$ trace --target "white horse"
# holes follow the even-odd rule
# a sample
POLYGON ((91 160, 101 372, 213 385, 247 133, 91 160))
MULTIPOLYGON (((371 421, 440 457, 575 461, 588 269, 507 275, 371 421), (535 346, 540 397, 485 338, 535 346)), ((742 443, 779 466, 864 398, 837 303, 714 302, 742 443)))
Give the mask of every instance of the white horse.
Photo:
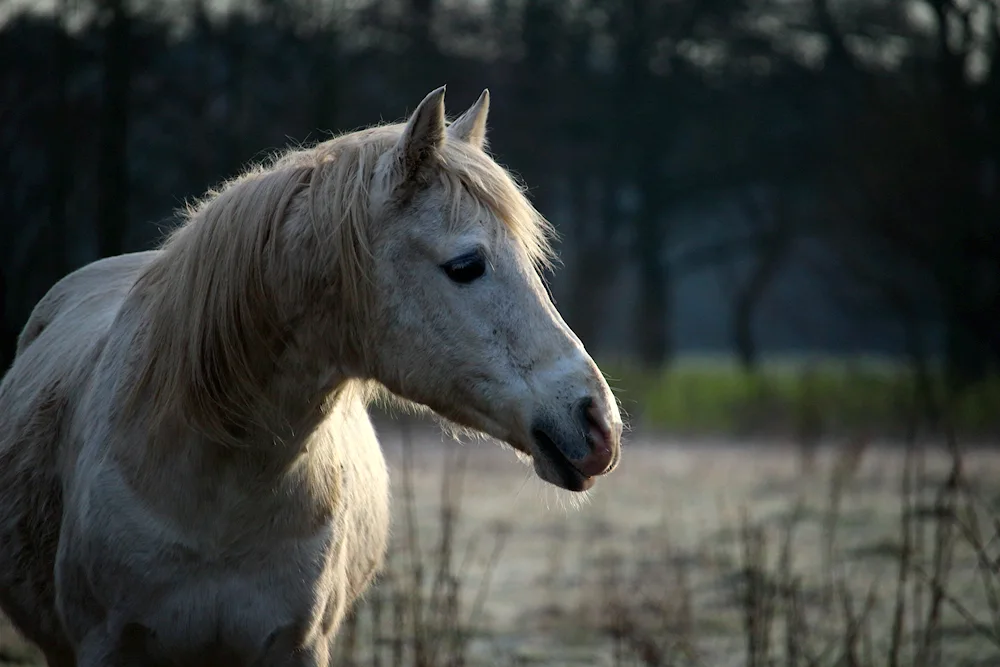
POLYGON ((196 206, 159 250, 101 259, 65 277, 37 304, 19 339, 18 353, 0 388, 0 606, 26 637, 41 647, 51 667, 159 666, 327 666, 332 641, 348 607, 364 591, 383 561, 389 525, 387 468, 365 406, 376 387, 428 408, 449 421, 505 442, 531 459, 538 477, 565 489, 583 492, 618 463, 622 425, 615 399, 595 364, 549 299, 537 270, 551 258, 549 226, 484 149, 488 92, 450 126, 444 117, 443 86, 426 97, 405 124, 374 127, 290 153, 225 185, 196 206))

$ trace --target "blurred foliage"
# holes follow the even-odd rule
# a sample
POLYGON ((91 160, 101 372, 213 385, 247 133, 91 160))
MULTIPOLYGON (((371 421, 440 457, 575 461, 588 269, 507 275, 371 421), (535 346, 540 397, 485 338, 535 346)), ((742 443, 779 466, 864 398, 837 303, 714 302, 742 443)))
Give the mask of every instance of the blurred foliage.
POLYGON ((808 349, 837 354, 887 353, 917 365, 940 361, 953 388, 971 384, 1000 371, 1000 217, 1000 11, 993 0, 492 0, 486 3, 433 0, 51 0, 38 12, 22 0, 0 0, 0 201, 5 244, 0 249, 0 363, 9 361, 14 340, 32 307, 59 276, 100 256, 151 247, 181 205, 271 151, 384 120, 401 119, 427 91, 447 82, 452 114, 489 87, 494 95, 489 134, 498 159, 522 176, 537 207, 559 227, 564 268, 550 282, 561 311, 590 349, 658 368, 695 346, 732 351, 751 372, 764 352, 808 349))
POLYGON ((966 437, 994 440, 1000 436, 1000 379, 990 378, 979 381, 958 394, 951 393, 945 374, 938 370, 929 373, 930 396, 925 396, 925 387, 911 368, 893 362, 870 360, 810 362, 764 362, 750 374, 729 361, 689 359, 656 373, 626 362, 602 363, 606 376, 635 425, 680 434, 714 434, 722 436, 783 436, 803 440, 825 437, 904 437, 916 417, 918 426, 941 431, 947 427, 966 437), (929 418, 937 411, 936 424, 929 418))

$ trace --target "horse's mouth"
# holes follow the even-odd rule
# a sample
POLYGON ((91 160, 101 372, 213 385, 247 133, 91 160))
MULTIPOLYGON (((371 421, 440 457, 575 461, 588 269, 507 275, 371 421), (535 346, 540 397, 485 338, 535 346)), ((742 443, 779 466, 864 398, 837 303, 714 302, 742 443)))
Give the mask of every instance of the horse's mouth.
POLYGON ((581 492, 590 489, 597 480, 593 477, 584 475, 576 467, 562 452, 555 443, 543 430, 537 428, 532 430, 532 436, 535 447, 531 453, 532 457, 536 459, 535 464, 536 470, 547 465, 555 475, 557 479, 549 479, 550 482, 570 491, 581 492))

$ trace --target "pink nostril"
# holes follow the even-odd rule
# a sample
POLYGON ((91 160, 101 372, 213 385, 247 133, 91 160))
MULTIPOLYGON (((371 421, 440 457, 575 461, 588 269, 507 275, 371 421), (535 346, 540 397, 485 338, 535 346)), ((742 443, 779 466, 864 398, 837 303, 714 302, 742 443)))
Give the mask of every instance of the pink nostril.
POLYGON ((611 447, 610 439, 608 436, 608 431, 601 422, 588 415, 587 416, 588 435, 591 448, 596 452, 610 451, 611 447))
POLYGON ((587 435, 591 450, 589 454, 582 460, 578 462, 576 466, 581 473, 587 476, 599 475, 607 471, 615 457, 613 449, 614 447, 611 432, 603 415, 591 399, 587 399, 584 405, 584 418, 588 432, 587 435))
POLYGON ((592 447, 596 450, 605 450, 610 451, 611 447, 611 443, 610 430, 607 426, 600 413, 593 404, 587 408, 586 414, 592 447))

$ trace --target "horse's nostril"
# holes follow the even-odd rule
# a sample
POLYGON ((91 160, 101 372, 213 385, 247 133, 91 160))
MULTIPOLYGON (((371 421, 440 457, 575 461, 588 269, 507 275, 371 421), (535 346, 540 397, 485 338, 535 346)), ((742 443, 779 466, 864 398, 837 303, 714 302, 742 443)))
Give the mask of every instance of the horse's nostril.
POLYGON ((578 405, 578 417, 582 425, 592 449, 598 452, 612 449, 612 440, 610 430, 594 401, 591 397, 585 397, 578 405))

